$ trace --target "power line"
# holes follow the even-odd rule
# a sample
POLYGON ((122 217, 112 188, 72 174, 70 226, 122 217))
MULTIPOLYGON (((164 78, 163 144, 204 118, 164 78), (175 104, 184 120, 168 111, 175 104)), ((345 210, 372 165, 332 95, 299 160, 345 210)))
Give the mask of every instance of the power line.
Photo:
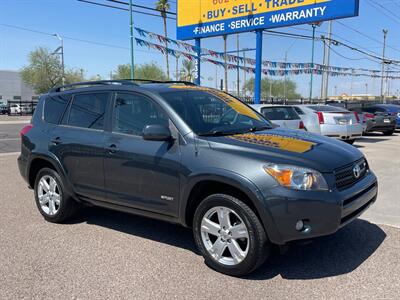
MULTIPOLYGON (((108 8, 111 8, 125 11, 129 11, 129 9, 111 5, 95 2, 87 0, 77 0, 77 1, 90 4, 108 8)), ((137 13, 150 16, 162 18, 162 16, 157 14, 150 13, 136 10, 131 10, 135 13, 137 13)), ((167 19, 176 20, 176 18, 166 16, 167 19)))

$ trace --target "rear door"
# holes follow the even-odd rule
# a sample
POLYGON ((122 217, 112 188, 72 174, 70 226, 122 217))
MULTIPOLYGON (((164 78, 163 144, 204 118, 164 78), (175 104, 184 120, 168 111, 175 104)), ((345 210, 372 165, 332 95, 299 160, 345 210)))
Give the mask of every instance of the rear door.
POLYGON ((104 183, 104 161, 105 151, 104 146, 105 134, 104 129, 105 125, 107 108, 109 104, 111 92, 89 92, 75 94, 62 118, 60 125, 55 127, 51 132, 50 151, 56 155, 66 171, 69 180, 73 187, 75 192, 81 197, 97 200, 105 200, 104 183))

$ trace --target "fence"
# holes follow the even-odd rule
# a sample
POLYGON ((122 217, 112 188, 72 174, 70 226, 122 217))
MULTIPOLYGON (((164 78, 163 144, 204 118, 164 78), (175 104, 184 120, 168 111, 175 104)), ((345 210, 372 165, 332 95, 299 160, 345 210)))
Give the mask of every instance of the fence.
POLYGON ((8 101, 7 104, 6 113, 9 115, 32 115, 34 112, 38 103, 37 100, 26 101, 18 100, 14 100, 12 101, 8 101))

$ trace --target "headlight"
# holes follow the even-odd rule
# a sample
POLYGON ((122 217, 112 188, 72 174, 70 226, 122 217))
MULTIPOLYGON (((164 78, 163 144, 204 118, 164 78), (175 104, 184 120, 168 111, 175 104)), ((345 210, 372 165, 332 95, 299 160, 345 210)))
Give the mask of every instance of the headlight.
POLYGON ((328 186, 325 180, 321 174, 317 171, 310 169, 295 166, 287 165, 267 164, 269 165, 264 166, 264 170, 270 175, 282 186, 288 188, 297 190, 314 191, 329 190, 328 186))

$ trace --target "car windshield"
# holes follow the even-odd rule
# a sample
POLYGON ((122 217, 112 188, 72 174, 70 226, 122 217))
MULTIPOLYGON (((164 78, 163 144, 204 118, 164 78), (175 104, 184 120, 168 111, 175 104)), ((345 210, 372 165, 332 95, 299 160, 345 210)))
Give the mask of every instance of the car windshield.
MULTIPOLYGON (((262 116, 240 101, 233 97, 223 92, 217 90, 204 88, 195 87, 191 88, 186 87, 181 90, 165 92, 160 94, 196 134, 201 135, 225 135, 242 133, 263 130, 272 128, 271 123, 262 116)), ((176 89, 180 88, 177 85, 176 89)))
POLYGON ((261 109, 262 114, 269 120, 273 121, 288 120, 300 120, 300 117, 292 107, 265 107, 261 109))

